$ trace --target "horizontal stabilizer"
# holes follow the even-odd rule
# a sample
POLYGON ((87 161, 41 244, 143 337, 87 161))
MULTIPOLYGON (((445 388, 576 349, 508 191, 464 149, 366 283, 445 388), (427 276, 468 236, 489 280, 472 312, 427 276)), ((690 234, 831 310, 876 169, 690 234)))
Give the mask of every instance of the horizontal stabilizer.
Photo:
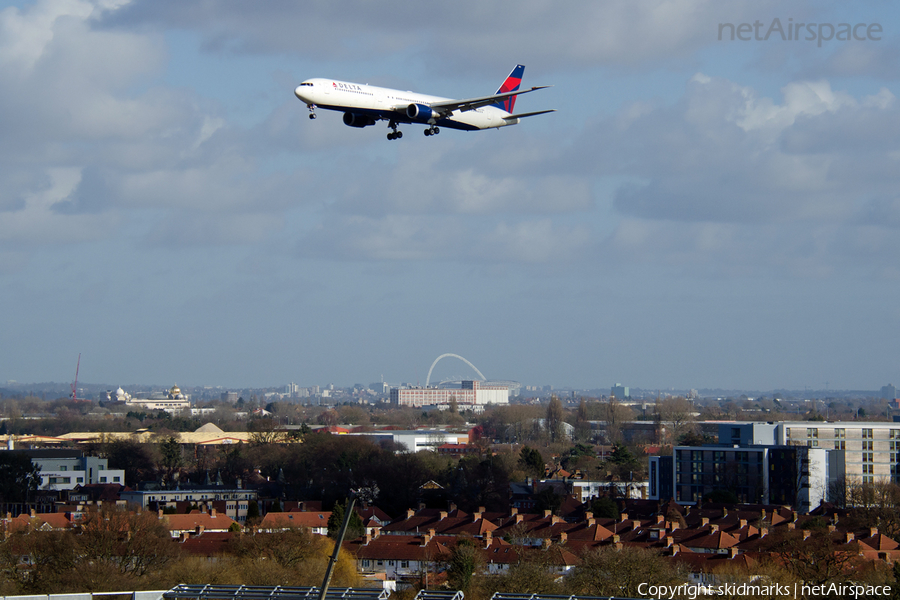
POLYGON ((504 117, 504 120, 511 120, 528 117, 555 112, 556 112, 556 109, 548 109, 550 110, 545 110, 533 112, 517 114, 504 117))

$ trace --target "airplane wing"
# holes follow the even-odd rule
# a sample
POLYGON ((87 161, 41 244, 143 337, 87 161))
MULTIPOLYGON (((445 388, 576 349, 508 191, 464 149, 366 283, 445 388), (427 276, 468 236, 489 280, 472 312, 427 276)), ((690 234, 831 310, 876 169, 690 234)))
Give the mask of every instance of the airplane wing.
MULTIPOLYGON (((432 110, 439 113, 443 116, 447 116, 457 111, 464 112, 474 110, 486 106, 494 104, 500 100, 510 97, 515 96, 550 87, 553 86, 536 86, 528 89, 514 91, 487 96, 461 100, 450 100, 432 103, 428 105, 432 110)), ((398 110, 405 110, 406 105, 404 103, 403 107, 397 107, 398 110)))

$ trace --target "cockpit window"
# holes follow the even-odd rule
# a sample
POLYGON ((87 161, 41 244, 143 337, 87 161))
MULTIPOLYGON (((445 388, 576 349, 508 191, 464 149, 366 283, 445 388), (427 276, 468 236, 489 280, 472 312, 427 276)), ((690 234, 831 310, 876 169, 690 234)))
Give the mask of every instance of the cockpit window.
POLYGON ((304 82, 299 85, 301 86, 307 86, 312 87, 314 84, 310 82, 304 82))

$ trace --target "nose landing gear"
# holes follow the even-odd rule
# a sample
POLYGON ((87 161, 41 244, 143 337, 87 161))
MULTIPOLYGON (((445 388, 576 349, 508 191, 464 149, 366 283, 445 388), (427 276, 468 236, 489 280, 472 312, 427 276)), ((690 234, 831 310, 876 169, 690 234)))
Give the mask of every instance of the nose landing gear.
POLYGON ((309 119, 313 120, 317 118, 315 111, 316 106, 313 104, 307 104, 308 108, 310 112, 309 117, 309 119))

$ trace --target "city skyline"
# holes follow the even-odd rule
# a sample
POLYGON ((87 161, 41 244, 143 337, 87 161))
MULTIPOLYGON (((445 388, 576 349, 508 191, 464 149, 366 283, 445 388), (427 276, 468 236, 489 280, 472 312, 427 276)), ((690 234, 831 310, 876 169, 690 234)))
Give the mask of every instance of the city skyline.
POLYGON ((507 8, 465 1, 440 18, 393 2, 389 10, 362 2, 305 6, 127 0, 8 0, 0 3, 0 75, 6 83, 0 110, 0 381, 71 381, 81 353, 80 380, 261 387, 314 377, 321 382, 415 381, 442 352, 459 353, 492 378, 587 389, 609 382, 655 389, 873 389, 898 380, 900 314, 891 302, 900 290, 900 201, 897 196, 900 44, 897 6, 880 3, 713 1, 520 2, 512 19, 507 8), (385 122, 359 130, 343 125, 340 113, 325 111, 314 121, 292 91, 304 79, 325 77, 453 97, 493 94, 515 64, 525 64, 523 86, 554 86, 518 99, 516 111, 559 110, 512 127, 472 134, 448 130, 430 138, 409 127, 403 139, 387 142, 385 122))

